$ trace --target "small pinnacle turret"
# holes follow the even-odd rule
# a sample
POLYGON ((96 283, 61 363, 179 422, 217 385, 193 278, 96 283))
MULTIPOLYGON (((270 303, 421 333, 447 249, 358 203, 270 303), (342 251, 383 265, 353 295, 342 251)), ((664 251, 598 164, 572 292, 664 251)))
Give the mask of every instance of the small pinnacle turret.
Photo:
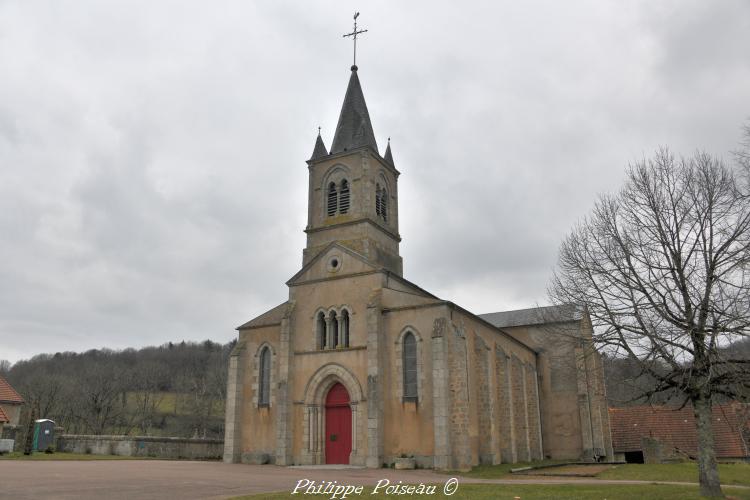
POLYGON ((319 128, 317 137, 312 155, 308 161, 313 161, 321 158, 327 156, 329 154, 320 134, 320 128, 319 128))
POLYGON ((392 155, 390 142, 390 138, 388 138, 388 142, 387 147, 385 153, 383 157, 385 161, 389 163, 391 166, 395 167, 395 166, 392 155))

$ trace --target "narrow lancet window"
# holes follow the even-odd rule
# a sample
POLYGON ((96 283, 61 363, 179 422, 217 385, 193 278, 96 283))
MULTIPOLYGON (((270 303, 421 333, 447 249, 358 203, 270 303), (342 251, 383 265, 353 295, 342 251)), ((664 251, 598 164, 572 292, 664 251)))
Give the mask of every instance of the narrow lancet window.
POLYGON ((259 368, 258 399, 258 405, 262 407, 265 406, 269 406, 270 402, 270 380, 271 356, 269 347, 264 347, 261 352, 259 368))
POLYGON ((329 185, 327 193, 327 216, 333 216, 336 214, 338 201, 338 194, 335 182, 334 184, 332 181, 329 185))
POLYGON ((349 347, 349 315, 348 311, 344 310, 341 315, 341 341, 343 347, 349 347))
POLYGON ((342 214, 347 214, 350 207, 350 192, 348 180, 344 179, 341 183, 339 202, 339 212, 342 214))
POLYGON ((317 333, 317 343, 319 349, 325 349, 327 341, 326 337, 327 333, 326 328, 326 321, 325 316, 322 312, 318 314, 316 327, 317 333))
POLYGON ((331 344, 331 348, 334 349, 338 346, 339 342, 339 322, 337 316, 335 312, 331 312, 330 321, 331 335, 332 339, 331 344))
POLYGON ((416 341, 414 334, 408 331, 403 338, 402 362, 403 370, 403 401, 417 401, 418 397, 417 390, 417 364, 416 341))

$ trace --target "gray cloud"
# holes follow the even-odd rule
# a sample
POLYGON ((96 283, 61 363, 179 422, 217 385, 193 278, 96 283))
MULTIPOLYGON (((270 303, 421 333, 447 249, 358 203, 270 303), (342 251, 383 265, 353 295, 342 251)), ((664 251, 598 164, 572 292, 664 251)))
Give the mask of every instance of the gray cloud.
MULTIPOLYGON (((307 159, 319 124, 329 147, 348 77, 352 46, 340 36, 349 29, 351 4, 278 1, 207 4, 184 2, 4 2, 0 4, 0 358, 15 360, 41 352, 145 345, 183 339, 230 340, 233 327, 285 299, 285 282, 300 266, 306 218, 307 159)), ((518 3, 386 2, 359 6, 367 32, 359 47, 360 74, 379 145, 390 135, 397 165, 403 174, 399 185, 402 246, 407 279, 479 313, 542 303, 561 237, 591 208, 597 193, 617 189, 626 164, 665 144, 688 154, 698 147, 723 156, 737 145, 740 124, 750 115, 750 34, 747 2, 646 2, 518 3)))

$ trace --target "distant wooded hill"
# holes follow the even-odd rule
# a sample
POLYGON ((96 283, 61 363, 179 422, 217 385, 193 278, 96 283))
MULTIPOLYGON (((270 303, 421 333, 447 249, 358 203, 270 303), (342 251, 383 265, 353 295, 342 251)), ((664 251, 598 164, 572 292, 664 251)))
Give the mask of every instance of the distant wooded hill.
MULTIPOLYGON (((684 397, 676 398, 673 390, 660 390, 654 378, 645 373, 641 363, 626 359, 604 355, 602 359, 604 368, 608 402, 610 407, 619 407, 650 403, 655 404, 675 404, 682 405, 684 397), (652 394, 648 402, 642 394, 652 394)), ((716 360, 715 374, 720 374, 722 369, 721 359, 750 360, 750 338, 745 338, 725 348, 717 350, 720 358, 716 360)), ((735 387, 733 393, 738 394, 744 394, 743 402, 750 402, 750 388, 735 387)), ((651 364, 651 368, 658 372, 661 368, 662 361, 657 359, 651 364)), ((716 402, 726 402, 730 400, 719 395, 716 402)))
MULTIPOLYGON (((223 437, 224 409, 228 356, 235 343, 222 344, 206 341, 201 343, 185 342, 122 351, 93 350, 82 353, 69 352, 39 355, 11 366, 6 362, 0 362, 0 370, 27 401, 26 419, 30 408, 35 408, 39 417, 53 419, 69 433, 156 435, 187 437, 223 437)), ((637 395, 657 389, 653 379, 642 374, 638 364, 623 359, 604 356, 603 361, 609 405, 615 407, 644 403, 637 395)), ((722 351, 725 355, 750 360, 750 339, 745 339, 722 351)), ((652 398, 653 403, 672 402, 668 393, 661 393, 652 398)))
POLYGON ((68 433, 85 434, 111 434, 223 437, 223 419, 228 355, 235 343, 222 344, 206 341, 201 343, 188 342, 170 343, 161 346, 115 351, 105 349, 76 353, 69 352, 39 355, 5 368, 7 379, 26 400, 26 417, 34 407, 39 417, 52 419, 68 433))

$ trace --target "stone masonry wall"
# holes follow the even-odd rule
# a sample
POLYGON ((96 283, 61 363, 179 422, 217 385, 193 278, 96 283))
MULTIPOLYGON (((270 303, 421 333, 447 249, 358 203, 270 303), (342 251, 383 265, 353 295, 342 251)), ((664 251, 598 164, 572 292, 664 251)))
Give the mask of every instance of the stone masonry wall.
POLYGON ((515 432, 512 390, 511 381, 511 373, 509 359, 502 347, 496 345, 495 350, 495 366, 497 383, 496 387, 498 410, 497 415, 500 438, 501 459, 503 463, 513 463, 517 461, 517 456, 515 442, 515 432))
POLYGON ((68 435, 64 434, 57 437, 56 442, 56 450, 64 452, 99 455, 114 455, 136 457, 150 457, 170 459, 221 459, 224 449, 224 441, 213 439, 193 439, 168 437, 132 436, 76 435, 68 435))
POLYGON ((228 463, 239 463, 242 451, 241 446, 242 400, 242 382, 244 374, 243 368, 245 363, 245 347, 244 342, 238 342, 229 358, 227 393, 225 415, 225 445, 223 457, 224 461, 228 463))
POLYGON ((477 383, 477 406, 479 426, 479 460, 480 464, 490 464, 494 463, 493 437, 493 427, 492 423, 493 411, 491 397, 489 365, 488 360, 489 354, 487 346, 479 336, 475 336, 474 354, 475 360, 475 375, 477 383))
POLYGON ((448 385, 448 375, 446 339, 448 327, 447 317, 435 318, 431 337, 432 351, 433 416, 434 420, 433 428, 434 432, 434 458, 433 462, 436 469, 450 469, 451 448, 449 436, 448 385))
POLYGON ((528 418, 528 405, 526 399, 526 382, 523 365, 517 357, 511 356, 511 366, 513 405, 513 412, 514 430, 516 441, 517 461, 530 461, 531 457, 530 454, 528 434, 529 427, 528 418))
POLYGON ((526 380, 526 394, 528 410, 529 434, 529 444, 531 460, 541 460, 543 457, 541 428, 537 384, 537 373, 535 368, 531 364, 524 365, 526 380))
POLYGON ((450 405, 449 410, 450 433, 452 457, 452 469, 465 470, 472 466, 471 451, 469 441, 469 403, 467 350, 465 333, 455 325, 451 325, 446 334, 448 341, 448 365, 449 373, 448 384, 450 405))

